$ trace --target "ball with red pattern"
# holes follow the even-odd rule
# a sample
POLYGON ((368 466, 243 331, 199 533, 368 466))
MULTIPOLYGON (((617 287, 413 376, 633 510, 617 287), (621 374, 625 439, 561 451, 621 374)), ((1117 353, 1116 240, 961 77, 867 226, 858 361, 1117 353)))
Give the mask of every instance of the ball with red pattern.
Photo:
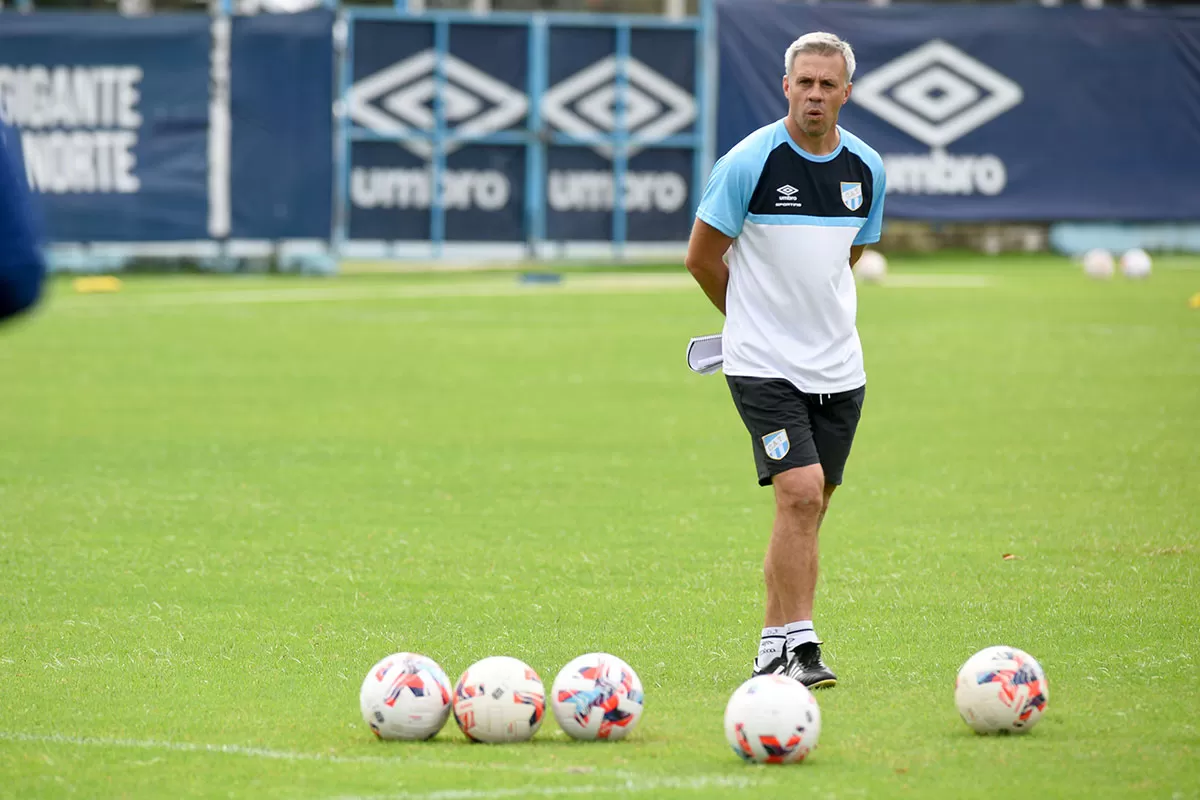
POLYGON ((442 668, 433 660, 416 653, 402 652, 384 658, 371 668, 364 680, 360 692, 360 707, 364 720, 379 739, 416 740, 429 739, 436 735, 444 725, 451 711, 451 688, 449 680, 442 668))
POLYGON ((590 653, 574 659, 559 672, 551 690, 551 705, 556 719, 563 730, 574 739, 615 741, 625 737, 636 727, 643 711, 644 695, 641 681, 631 666, 618 657, 605 653, 590 653))
POLYGON ((496 656, 483 659, 468 667, 454 687, 453 712, 456 722, 465 735, 473 741, 491 743, 528 741, 538 731, 545 715, 545 690, 538 674, 530 667, 518 659, 504 656, 496 656))
POLYGON ((817 747, 821 726, 820 709, 811 692, 800 682, 782 675, 764 675, 749 679, 734 692, 727 705, 725 716, 725 729, 727 740, 734 752, 745 761, 766 764, 784 764, 801 762, 817 747))
POLYGON ((955 701, 961 717, 975 731, 982 734, 1027 732, 1035 726, 1045 711, 1048 701, 1048 685, 1043 669, 1035 659, 1024 651, 1009 646, 993 646, 977 652, 961 667, 956 680, 955 701))

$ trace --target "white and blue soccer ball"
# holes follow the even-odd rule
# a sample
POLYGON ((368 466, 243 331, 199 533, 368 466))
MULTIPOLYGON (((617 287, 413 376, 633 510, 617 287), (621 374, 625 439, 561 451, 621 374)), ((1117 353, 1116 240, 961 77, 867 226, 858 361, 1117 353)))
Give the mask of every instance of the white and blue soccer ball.
POLYGON ((1152 261, 1150 255, 1142 248, 1133 248, 1126 251, 1121 257, 1120 266, 1122 273, 1125 277, 1132 279, 1142 279, 1150 276, 1152 268, 1152 261))
POLYGON ((451 711, 451 685, 444 671, 434 660, 416 653, 400 652, 383 659, 373 666, 365 678, 360 691, 360 706, 364 720, 378 738, 388 740, 424 740, 435 736, 444 725, 451 711))
POLYGON ((819 706, 809 689, 799 682, 783 675, 763 675, 749 679, 735 691, 728 702, 724 718, 726 738, 733 751, 745 761, 766 764, 784 764, 801 762, 817 747, 821 728, 821 716, 819 706))
POLYGON ((544 717, 546 701, 544 688, 541 679, 533 669, 518 659, 505 656, 495 656, 480 660, 464 671, 454 689, 453 714, 460 729, 472 741, 490 743, 518 742, 530 740, 540 727, 544 717))
POLYGON ((570 662, 560 671, 553 684, 551 694, 551 707, 560 726, 570 737, 581 740, 618 740, 624 738, 635 728, 643 713, 644 695, 641 682, 637 674, 626 662, 615 656, 604 653, 591 653, 579 657, 570 662))
POLYGON ((981 734, 1029 732, 1042 717, 1048 702, 1048 685, 1043 669, 1035 659, 1024 651, 1009 646, 993 646, 980 651, 967 660, 958 673, 955 688, 955 702, 961 717, 976 732, 981 734))

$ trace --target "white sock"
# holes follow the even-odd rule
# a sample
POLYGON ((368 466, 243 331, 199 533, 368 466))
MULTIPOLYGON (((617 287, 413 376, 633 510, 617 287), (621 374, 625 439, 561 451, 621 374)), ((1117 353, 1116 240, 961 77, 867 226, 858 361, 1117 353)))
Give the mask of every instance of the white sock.
POLYGON ((765 627, 762 631, 756 663, 757 666, 762 667, 782 654, 785 646, 786 633, 784 627, 765 627))
POLYGON ((787 624, 785 629, 786 633, 786 643, 789 651, 795 651, 802 643, 819 642, 814 629, 812 620, 802 620, 787 624))

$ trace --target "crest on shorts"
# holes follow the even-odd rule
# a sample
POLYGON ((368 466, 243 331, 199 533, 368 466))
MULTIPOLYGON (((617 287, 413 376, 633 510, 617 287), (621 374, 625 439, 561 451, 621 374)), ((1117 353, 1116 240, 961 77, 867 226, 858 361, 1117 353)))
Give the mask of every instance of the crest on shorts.
POLYGON ((781 460, 790 451, 790 442, 785 428, 762 437, 762 439, 767 456, 774 460, 781 460))
POLYGON ((842 201, 847 208, 852 211, 858 210, 863 205, 863 195, 861 182, 840 182, 842 201))

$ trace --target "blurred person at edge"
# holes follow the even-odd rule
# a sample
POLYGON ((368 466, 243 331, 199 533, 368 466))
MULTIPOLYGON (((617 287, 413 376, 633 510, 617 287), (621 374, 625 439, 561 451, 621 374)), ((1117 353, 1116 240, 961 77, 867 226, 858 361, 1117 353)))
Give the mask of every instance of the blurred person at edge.
POLYGON ((19 132, 0 121, 0 321, 4 321, 33 307, 40 297, 46 269, 40 246, 40 234, 38 218, 25 174, 19 132))

